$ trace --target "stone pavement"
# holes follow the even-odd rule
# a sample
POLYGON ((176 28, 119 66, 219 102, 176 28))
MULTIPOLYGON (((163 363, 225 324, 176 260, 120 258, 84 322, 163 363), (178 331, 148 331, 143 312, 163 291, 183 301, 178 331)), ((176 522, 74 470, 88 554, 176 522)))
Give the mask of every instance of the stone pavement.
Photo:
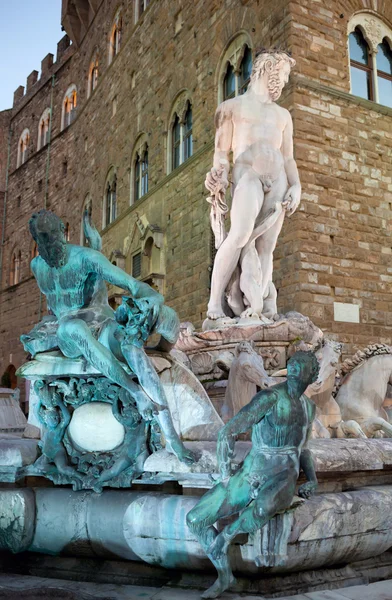
MULTIPOLYGON (((139 586, 89 583, 16 575, 0 575, 0 599, 9 600, 129 600, 199 600, 201 592, 197 590, 193 590, 165 587, 160 588, 139 586)), ((343 588, 336 590, 317 591, 293 596, 280 598, 280 600, 392 600, 392 579, 367 585, 363 585, 343 588)), ((266 600, 263 596, 227 593, 221 596, 222 600, 266 600)))

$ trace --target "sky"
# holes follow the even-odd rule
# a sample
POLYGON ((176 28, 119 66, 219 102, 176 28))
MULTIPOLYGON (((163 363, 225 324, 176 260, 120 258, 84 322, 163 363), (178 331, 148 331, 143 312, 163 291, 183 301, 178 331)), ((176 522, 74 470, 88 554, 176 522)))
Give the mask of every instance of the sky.
POLYGON ((0 0, 0 111, 12 107, 14 90, 20 85, 26 86, 26 78, 34 69, 40 73, 41 61, 49 52, 54 54, 54 61, 56 57, 57 43, 66 33, 61 31, 61 0, 0 0))

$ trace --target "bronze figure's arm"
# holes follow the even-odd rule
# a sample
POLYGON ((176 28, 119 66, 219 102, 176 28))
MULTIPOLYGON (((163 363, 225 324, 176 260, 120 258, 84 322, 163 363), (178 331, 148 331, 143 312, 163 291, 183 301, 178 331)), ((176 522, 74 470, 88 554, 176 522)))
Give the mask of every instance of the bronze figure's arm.
POLYGON ((272 390, 264 390, 255 395, 253 399, 236 414, 221 430, 218 436, 217 453, 219 469, 223 480, 231 475, 231 462, 234 452, 236 436, 247 431, 264 417, 277 400, 276 391, 272 390))

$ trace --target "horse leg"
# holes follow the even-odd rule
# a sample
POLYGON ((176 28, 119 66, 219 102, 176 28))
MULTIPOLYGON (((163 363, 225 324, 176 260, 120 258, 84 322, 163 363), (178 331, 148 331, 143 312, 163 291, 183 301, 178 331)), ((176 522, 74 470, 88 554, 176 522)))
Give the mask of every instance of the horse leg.
POLYGON ((381 431, 384 433, 384 437, 392 437, 392 425, 384 419, 380 417, 374 417, 365 420, 362 427, 368 437, 373 437, 377 431, 381 431))

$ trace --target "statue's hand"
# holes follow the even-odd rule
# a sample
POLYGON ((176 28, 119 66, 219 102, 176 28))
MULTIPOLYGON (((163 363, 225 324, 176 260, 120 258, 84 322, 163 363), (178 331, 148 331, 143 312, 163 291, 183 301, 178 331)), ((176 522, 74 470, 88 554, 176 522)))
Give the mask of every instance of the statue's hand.
POLYGON ((299 487, 298 494, 299 497, 306 499, 313 495, 315 492, 317 488, 317 482, 314 482, 310 481, 303 484, 299 487))
POLYGON ((282 203, 282 207, 286 210, 287 215, 290 216, 294 213, 298 206, 300 202, 301 192, 301 186, 298 184, 294 184, 287 190, 286 194, 282 203))
POLYGON ((221 191, 224 193, 227 188, 229 184, 226 171, 223 167, 220 169, 213 168, 206 174, 205 186, 210 193, 210 194, 215 195, 221 191))

